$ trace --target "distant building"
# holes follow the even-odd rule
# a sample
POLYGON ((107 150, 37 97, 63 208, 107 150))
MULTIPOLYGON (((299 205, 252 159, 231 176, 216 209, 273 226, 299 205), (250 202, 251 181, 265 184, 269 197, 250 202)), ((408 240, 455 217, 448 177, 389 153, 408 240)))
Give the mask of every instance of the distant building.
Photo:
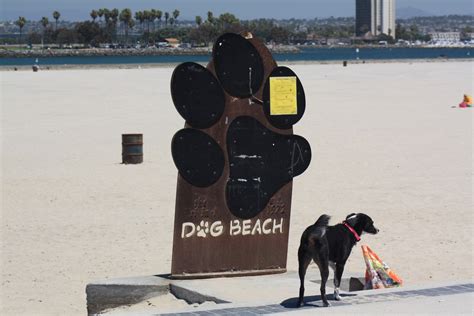
POLYGON ((176 38, 165 38, 165 42, 167 42, 169 46, 177 48, 175 47, 178 47, 180 45, 180 41, 176 38))
POLYGON ((395 0, 356 0, 356 36, 364 36, 369 35, 377 36, 381 34, 389 35, 395 38, 395 32, 396 26, 395 21, 396 17, 395 4, 395 0))
POLYGON ((461 36, 460 32, 432 32, 434 33, 430 33, 431 39, 432 41, 439 42, 458 42, 461 40, 461 36))

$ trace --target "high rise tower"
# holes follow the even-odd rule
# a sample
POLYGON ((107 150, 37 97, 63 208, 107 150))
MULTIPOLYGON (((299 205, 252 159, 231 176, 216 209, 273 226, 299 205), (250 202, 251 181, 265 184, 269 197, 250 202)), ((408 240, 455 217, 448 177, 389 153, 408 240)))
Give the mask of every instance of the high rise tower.
POLYGON ((356 0, 356 36, 362 36, 369 32, 375 36, 382 34, 391 35, 389 36, 395 37, 395 21, 396 17, 395 8, 395 0, 356 0))

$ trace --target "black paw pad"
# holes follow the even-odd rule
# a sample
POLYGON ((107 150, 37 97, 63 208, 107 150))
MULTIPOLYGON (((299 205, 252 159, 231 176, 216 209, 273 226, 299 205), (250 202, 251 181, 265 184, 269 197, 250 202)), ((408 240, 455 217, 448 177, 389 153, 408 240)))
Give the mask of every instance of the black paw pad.
POLYGON ((262 60, 255 47, 246 39, 238 34, 226 33, 218 38, 213 49, 213 57, 216 74, 222 86, 227 93, 235 97, 244 98, 254 95, 259 89, 262 84, 264 76, 264 68, 262 60))
POLYGON ((283 135, 271 131, 254 118, 246 116, 235 118, 229 127, 227 134, 227 147, 230 173, 226 189, 227 205, 234 216, 244 219, 249 219, 259 214, 265 207, 272 196, 282 187, 296 176, 302 174, 309 165, 311 158, 311 151, 309 143, 302 137, 295 135, 283 135))
POLYGON ((214 75, 206 68, 196 63, 190 62, 186 62, 176 67, 173 73, 171 81, 171 93, 174 104, 177 110, 186 121, 190 125, 195 128, 208 128, 217 122, 223 114, 225 105, 225 97, 221 87, 214 75))
POLYGON ((299 79, 293 71, 286 67, 276 67, 271 73, 265 84, 263 91, 263 109, 266 117, 273 126, 282 129, 288 129, 290 128, 301 119, 305 111, 305 95, 303 87, 299 79), (289 106, 283 107, 279 104, 292 104, 295 106, 289 106), (293 100, 288 100, 288 98, 293 98, 293 100), (282 100, 278 100, 279 96, 282 100))
POLYGON ((225 162, 223 152, 215 140, 205 133, 199 130, 193 129, 182 129, 176 133, 172 140, 172 154, 175 164, 178 169, 181 176, 189 183, 197 187, 206 187, 211 185, 217 181, 222 174, 225 162))

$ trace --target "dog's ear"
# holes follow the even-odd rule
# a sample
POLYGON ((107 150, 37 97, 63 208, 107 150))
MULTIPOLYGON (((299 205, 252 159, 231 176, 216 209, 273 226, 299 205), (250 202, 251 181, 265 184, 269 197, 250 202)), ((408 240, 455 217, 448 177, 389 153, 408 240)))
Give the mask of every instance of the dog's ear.
POLYGON ((356 213, 352 213, 350 214, 346 217, 346 221, 350 226, 354 226, 357 222, 357 215, 356 213))

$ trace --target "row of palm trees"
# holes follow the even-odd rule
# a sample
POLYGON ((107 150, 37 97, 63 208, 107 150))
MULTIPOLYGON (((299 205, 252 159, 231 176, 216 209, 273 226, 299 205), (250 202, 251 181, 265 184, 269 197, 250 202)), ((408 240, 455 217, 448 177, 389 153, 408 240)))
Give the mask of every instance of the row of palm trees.
MULTIPOLYGON (((19 27, 20 31, 19 43, 20 42, 21 44, 22 32, 23 28, 26 24, 27 21, 25 17, 21 16, 19 16, 19 17, 15 22, 15 24, 19 27)), ((40 21, 40 23, 43 27, 43 36, 44 38, 44 33, 46 29, 49 24, 49 20, 48 17, 43 16, 40 21)), ((61 15, 59 11, 54 11, 52 15, 55 21, 55 28, 57 31, 58 27, 58 21, 61 15)))
MULTIPOLYGON (((154 28, 155 24, 155 20, 158 20, 161 26, 162 17, 164 17, 166 27, 168 24, 168 22, 172 25, 176 23, 177 19, 180 14, 180 10, 173 10, 171 17, 169 12, 164 12, 164 15, 161 10, 151 9, 152 10, 136 11, 134 16, 135 20, 139 22, 143 32, 144 32, 143 24, 146 23, 148 33, 150 30, 150 22, 154 28)), ((116 23, 118 18, 126 27, 126 28, 135 26, 132 17, 132 13, 130 9, 124 9, 119 13, 118 9, 114 9, 110 10, 106 8, 100 8, 102 9, 95 10, 95 9, 90 12, 90 16, 95 23, 97 18, 99 18, 99 23, 104 22, 106 26, 111 21, 116 23)))
MULTIPOLYGON (((139 22, 143 32, 144 32, 143 23, 147 21, 148 29, 148 33, 150 30, 150 21, 154 27, 154 22, 157 18, 161 22, 163 15, 162 11, 153 9, 135 12, 135 20, 133 20, 132 11, 128 8, 122 10, 114 9, 100 8, 102 9, 95 10, 95 9, 90 12, 90 16, 95 24, 97 18, 99 18, 99 25, 104 22, 106 27, 112 26, 113 30, 117 26, 117 20, 121 22, 124 28, 125 37, 127 42, 129 28, 132 29, 135 25, 135 21, 139 22)), ((180 10, 174 10, 171 19, 169 13, 165 11, 164 15, 166 26, 169 19, 171 26, 176 21, 180 13, 180 10)))
POLYGON ((144 29, 143 24, 146 23, 148 33, 150 30, 150 22, 154 29, 155 26, 155 20, 158 20, 160 25, 162 24, 162 18, 164 17, 166 27, 168 25, 168 21, 172 26, 176 22, 178 17, 180 14, 180 10, 174 10, 171 17, 169 12, 163 12, 159 10, 152 9, 150 10, 139 11, 135 12, 135 18, 140 24, 144 33, 144 29))
MULTIPOLYGON (((166 26, 175 24, 180 14, 180 11, 175 9, 171 14, 168 12, 164 12, 154 9, 135 12, 134 19, 133 18, 131 9, 127 8, 120 11, 116 8, 112 9, 102 8, 100 9, 91 11, 90 16, 95 23, 97 18, 99 18, 99 24, 104 23, 106 27, 111 27, 115 29, 117 22, 121 22, 124 28, 125 37, 128 37, 128 30, 135 26, 135 20, 141 24, 142 32, 146 32, 143 26, 146 22, 148 33, 150 30, 150 24, 155 28, 155 21, 158 20, 161 26, 162 18, 164 18, 166 26)), ((19 40, 21 43, 22 33, 23 29, 27 22, 26 17, 21 16, 14 22, 20 28, 20 36, 19 40)), ((58 30, 58 21, 62 14, 58 11, 53 11, 52 16, 55 21, 55 29, 58 30)), ((40 22, 43 27, 43 35, 50 22, 48 17, 42 17, 40 22)))
POLYGON ((155 20, 158 20, 161 26, 161 20, 164 16, 166 27, 169 21, 170 25, 176 24, 177 19, 180 14, 180 11, 176 9, 172 12, 172 16, 170 18, 170 13, 166 12, 164 13, 160 10, 153 9, 141 11, 136 11, 134 16, 132 16, 132 12, 129 8, 123 9, 120 13, 116 8, 112 9, 103 8, 95 10, 95 9, 90 12, 90 16, 95 24, 97 17, 99 20, 99 24, 105 23, 106 28, 110 25, 115 28, 118 20, 123 24, 126 41, 128 37, 128 31, 135 26, 135 21, 139 21, 143 33, 145 32, 143 24, 147 23, 147 31, 150 32, 150 22, 154 28, 155 24, 155 20))
MULTIPOLYGON (((23 28, 26 24, 27 21, 25 17, 21 16, 19 16, 19 17, 15 22, 15 24, 19 27, 20 31, 20 36, 19 40, 21 43, 22 32, 23 28)), ((55 21, 55 27, 57 30, 58 26, 58 21, 61 15, 59 11, 53 11, 52 15, 55 21)), ((44 30, 46 29, 49 24, 49 20, 48 17, 42 17, 40 21, 41 25, 42 25, 44 30)))

